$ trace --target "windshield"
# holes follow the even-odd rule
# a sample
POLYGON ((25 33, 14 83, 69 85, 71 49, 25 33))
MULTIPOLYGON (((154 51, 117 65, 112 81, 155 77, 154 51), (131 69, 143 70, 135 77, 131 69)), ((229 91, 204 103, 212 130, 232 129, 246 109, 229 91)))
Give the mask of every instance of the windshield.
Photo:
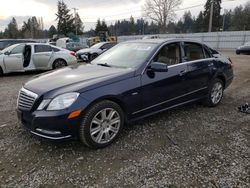
POLYGON ((1 53, 4 53, 8 51, 11 52, 12 50, 13 49, 20 44, 16 44, 11 46, 10 46, 2 50, 1 53))
POLYGON ((98 43, 92 46, 91 47, 91 48, 98 49, 105 43, 98 43))
POLYGON ((244 44, 246 45, 244 46, 250 46, 250 42, 248 42, 244 44))
POLYGON ((115 67, 130 68, 134 68, 140 65, 145 61, 155 48, 158 45, 155 43, 122 43, 112 48, 106 52, 101 55, 93 61, 92 60, 92 64, 99 64, 111 66, 115 67))

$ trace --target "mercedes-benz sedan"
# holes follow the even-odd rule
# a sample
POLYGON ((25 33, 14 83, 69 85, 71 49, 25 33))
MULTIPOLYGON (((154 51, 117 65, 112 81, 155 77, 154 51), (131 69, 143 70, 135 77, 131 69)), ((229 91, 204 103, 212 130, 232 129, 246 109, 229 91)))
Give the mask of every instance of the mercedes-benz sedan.
POLYGON ((125 123, 133 121, 159 112, 190 103, 202 100, 207 105, 213 107, 218 105, 221 101, 223 97, 223 92, 233 80, 233 66, 231 60, 221 55, 207 46, 201 43, 189 40, 179 39, 160 40, 142 40, 125 42, 118 45, 101 55, 90 64, 73 66, 68 67, 46 74, 41 75, 27 82, 20 91, 18 98, 17 111, 18 116, 23 125, 33 134, 44 138, 53 139, 79 138, 84 144, 90 147, 97 148, 105 147, 113 142, 119 135, 125 123))

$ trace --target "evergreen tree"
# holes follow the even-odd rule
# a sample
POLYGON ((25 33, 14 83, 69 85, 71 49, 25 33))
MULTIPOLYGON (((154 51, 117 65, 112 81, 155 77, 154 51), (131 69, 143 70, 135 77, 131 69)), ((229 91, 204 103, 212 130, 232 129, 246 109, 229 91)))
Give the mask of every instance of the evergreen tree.
MULTIPOLYGON (((129 33, 127 34, 131 35, 134 35, 136 33, 135 22, 133 16, 130 17, 129 29, 129 33)), ((143 24, 144 24, 144 23, 143 22, 143 24)))
POLYGON ((5 31, 5 36, 6 34, 8 38, 18 38, 19 36, 18 25, 15 18, 13 17, 9 24, 8 25, 6 30, 5 31))
POLYGON ((52 25, 49 29, 48 33, 49 31, 49 37, 52 38, 53 36, 53 35, 57 34, 57 31, 54 25, 52 25))
POLYGON ((99 32, 102 31, 102 24, 99 18, 97 21, 97 22, 95 30, 95 34, 98 35, 99 32))
POLYGON ((59 0, 58 2, 58 6, 57 15, 56 13, 57 19, 55 20, 58 20, 57 29, 59 34, 63 34, 67 36, 67 34, 73 31, 75 27, 74 26, 74 19, 72 15, 71 13, 70 15, 70 8, 69 10, 66 4, 65 4, 63 0, 61 1, 59 0))
POLYGON ((194 26, 194 32, 207 32, 207 29, 205 29, 204 24, 204 18, 203 13, 201 10, 198 16, 195 21, 194 26))
POLYGON ((193 19, 190 11, 186 12, 185 12, 183 16, 183 24, 182 28, 183 26, 182 31, 185 33, 189 33, 193 32, 194 19, 193 21, 193 19))
POLYGON ((222 23, 221 25, 221 14, 220 16, 221 8, 221 0, 207 0, 206 5, 205 3, 204 19, 204 23, 206 27, 207 25, 207 31, 209 26, 210 14, 212 1, 214 1, 213 6, 213 18, 212 31, 219 31, 221 27, 222 23))
POLYGON ((74 19, 75 29, 77 31, 77 35, 78 34, 80 35, 84 33, 83 32, 84 28, 83 23, 78 13, 77 12, 74 19))

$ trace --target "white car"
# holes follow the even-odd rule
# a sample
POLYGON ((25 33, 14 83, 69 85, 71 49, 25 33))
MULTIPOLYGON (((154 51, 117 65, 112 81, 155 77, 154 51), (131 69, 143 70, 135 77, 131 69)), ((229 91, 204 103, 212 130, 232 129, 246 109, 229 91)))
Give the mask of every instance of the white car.
POLYGON ((0 75, 3 74, 13 72, 23 72, 33 70, 48 70, 55 69, 78 63, 75 53, 52 45, 39 43, 26 43, 24 44, 16 44, 4 49, 0 53, 0 75))

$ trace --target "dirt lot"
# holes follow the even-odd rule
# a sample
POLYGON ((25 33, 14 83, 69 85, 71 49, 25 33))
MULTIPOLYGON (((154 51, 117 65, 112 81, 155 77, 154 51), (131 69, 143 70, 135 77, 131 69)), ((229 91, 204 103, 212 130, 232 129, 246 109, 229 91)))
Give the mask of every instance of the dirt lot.
POLYGON ((236 107, 246 102, 250 102, 250 56, 237 56, 230 52, 224 52, 224 54, 231 57, 235 66, 235 79, 232 85, 226 90, 224 100, 218 108, 208 108, 201 105, 193 105, 174 110, 168 111, 136 123, 126 128, 118 141, 110 147, 100 150, 91 150, 83 146, 78 141, 54 142, 37 138, 22 129, 17 122, 15 111, 16 100, 17 94, 23 83, 36 73, 22 74, 13 74, 0 78, 0 187, 119 187, 240 187, 250 187, 250 115, 237 112, 236 107))

